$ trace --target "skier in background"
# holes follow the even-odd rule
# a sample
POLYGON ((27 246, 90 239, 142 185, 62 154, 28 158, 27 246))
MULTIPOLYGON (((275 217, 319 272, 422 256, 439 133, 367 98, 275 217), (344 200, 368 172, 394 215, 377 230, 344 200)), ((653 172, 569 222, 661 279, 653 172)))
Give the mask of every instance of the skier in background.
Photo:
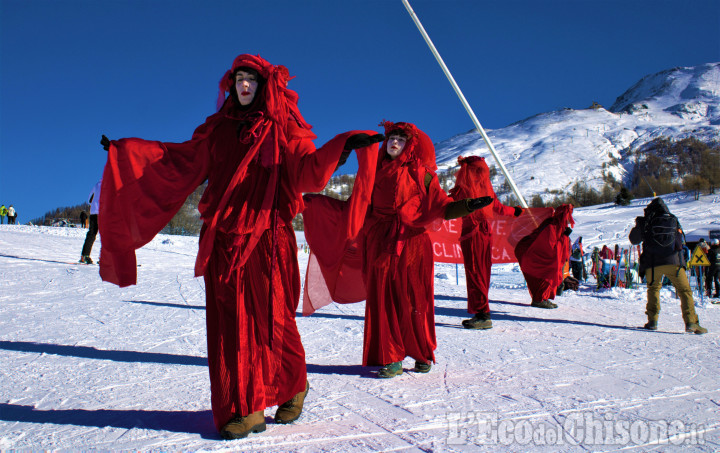
POLYGON ((98 221, 99 211, 100 196, 102 184, 102 177, 92 189, 89 195, 88 202, 91 206, 89 220, 89 228, 82 248, 81 257, 79 262, 85 264, 93 264, 93 261, 90 256, 91 251, 99 229, 99 225, 98 221))

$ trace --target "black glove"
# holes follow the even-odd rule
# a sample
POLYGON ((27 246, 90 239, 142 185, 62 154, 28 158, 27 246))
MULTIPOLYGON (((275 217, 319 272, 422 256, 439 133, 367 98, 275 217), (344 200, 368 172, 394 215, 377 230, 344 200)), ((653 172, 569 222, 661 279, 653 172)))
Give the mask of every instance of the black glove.
POLYGON ((346 150, 350 150, 362 148, 376 143, 382 142, 386 137, 382 134, 378 134, 371 136, 367 134, 363 133, 360 133, 349 136, 343 148, 346 150))
POLYGON ((110 141, 107 137, 103 134, 100 142, 103 147, 103 148, 105 151, 109 151, 110 141))
POLYGON ((563 233, 564 234, 568 236, 573 232, 572 228, 568 227, 567 226, 563 233))
POLYGON ((349 158, 350 153, 349 149, 348 151, 344 151, 342 152, 338 162, 338 167, 344 165, 348 158, 349 158))
POLYGON ((465 200, 466 204, 466 207, 469 212, 473 212, 489 205, 494 201, 493 197, 485 196, 486 197, 470 198, 465 200))
POLYGON ((515 217, 519 217, 522 214, 523 210, 521 207, 516 206, 515 208, 514 206, 514 215, 515 217))

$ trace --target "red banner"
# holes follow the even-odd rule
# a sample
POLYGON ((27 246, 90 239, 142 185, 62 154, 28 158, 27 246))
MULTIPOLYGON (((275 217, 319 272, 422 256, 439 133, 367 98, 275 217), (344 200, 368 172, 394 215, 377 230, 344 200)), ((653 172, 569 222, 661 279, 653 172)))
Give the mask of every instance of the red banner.
MULTIPOLYGON (((539 224, 553 213, 553 208, 528 208, 519 217, 495 215, 490 222, 490 226, 493 238, 492 251, 492 263, 510 263, 517 262, 514 252, 515 245, 524 237, 532 232, 539 224)), ((463 258, 459 240, 461 233, 462 219, 456 219, 443 221, 441 228, 436 231, 428 231, 433 247, 435 262, 463 264, 463 258)))

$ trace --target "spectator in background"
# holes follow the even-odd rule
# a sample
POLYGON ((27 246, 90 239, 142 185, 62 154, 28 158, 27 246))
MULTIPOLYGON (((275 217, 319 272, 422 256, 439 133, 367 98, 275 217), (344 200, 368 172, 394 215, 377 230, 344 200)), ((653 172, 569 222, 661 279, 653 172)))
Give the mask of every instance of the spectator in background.
POLYGON ((7 210, 8 224, 16 224, 16 220, 17 214, 13 206, 11 204, 7 210))
POLYGON ((707 253, 707 255, 710 265, 708 268, 706 278, 706 287, 707 295, 717 298, 720 297, 720 241, 716 238, 711 240, 711 245, 707 253), (713 282, 715 286, 715 291, 713 296, 712 292, 713 282))
POLYGON ((583 258, 584 252, 582 244, 582 237, 578 237, 574 242, 571 249, 570 264, 572 272, 574 278, 578 280, 587 280, 587 272, 584 266, 584 262, 583 258))
POLYGON ((599 258, 600 251, 598 247, 594 247, 591 256, 592 265, 591 270, 591 275, 595 276, 597 280, 598 279, 600 270, 597 268, 599 268, 600 256, 599 258))
POLYGON ((602 281, 602 283, 605 287, 609 287, 613 286, 614 282, 614 277, 612 272, 612 268, 617 262, 615 260, 614 253, 607 245, 603 245, 603 247, 599 254, 600 262, 599 277, 602 281))
POLYGON ((5 218, 7 214, 7 209, 5 205, 3 204, 4 205, 0 205, 0 224, 4 224, 5 222, 5 218))
POLYGON ((659 313, 661 308, 660 298, 663 276, 667 277, 674 287, 681 302, 682 315, 686 328, 686 332, 701 334, 707 333, 707 329, 700 327, 698 317, 695 311, 692 293, 685 270, 686 263, 683 258, 682 253, 683 234, 679 221, 669 210, 661 198, 654 198, 644 210, 644 216, 637 217, 635 225, 629 234, 629 239, 632 245, 643 244, 643 250, 639 259, 640 264, 639 273, 645 275, 647 283, 647 298, 646 313, 648 321, 643 327, 649 330, 657 330, 659 313))
MULTIPOLYGON (((706 286, 707 284, 708 267, 704 266, 697 266, 695 267, 697 274, 697 280, 698 288, 702 287, 704 281, 706 286)), ((701 238, 697 246, 699 246, 703 253, 707 256, 710 249, 710 245, 706 242, 704 238, 701 238)))
POLYGON ((80 219, 81 227, 86 228, 87 228, 88 215, 87 214, 83 209, 80 214, 80 219))
POLYGON ((701 238, 699 241, 698 246, 702 249, 703 253, 707 254, 710 248, 710 245, 706 242, 704 238, 701 238))
POLYGON ((98 223, 99 205, 102 182, 102 177, 93 188, 89 196, 88 201, 91 205, 89 221, 89 227, 81 254, 80 263, 89 264, 93 264, 90 253, 98 232, 98 223))

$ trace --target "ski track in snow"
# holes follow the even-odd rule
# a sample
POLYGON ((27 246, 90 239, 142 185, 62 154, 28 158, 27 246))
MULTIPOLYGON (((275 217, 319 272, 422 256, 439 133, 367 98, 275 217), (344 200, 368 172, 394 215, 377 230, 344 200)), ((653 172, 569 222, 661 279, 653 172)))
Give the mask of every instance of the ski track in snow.
MULTIPOLYGON (((376 367, 361 367, 364 303, 327 306, 313 316, 296 319, 305 345, 311 387, 301 419, 286 427, 273 424, 274 407, 266 410, 267 431, 236 442, 221 441, 211 421, 205 338, 204 282, 192 277, 198 238, 161 235, 138 251, 139 285, 122 289, 100 281, 96 266, 76 264, 86 230, 0 225, 0 450, 92 450, 313 451, 716 451, 720 446, 720 341, 720 305, 696 307, 702 324, 711 331, 703 336, 685 334, 679 304, 672 291, 663 289, 659 332, 637 329, 644 323, 645 288, 595 290, 592 277, 580 290, 559 296, 557 311, 529 308, 529 297, 517 264, 494 265, 490 295, 494 328, 485 332, 461 329, 460 321, 467 316, 462 266, 437 263, 435 270, 437 361, 429 375, 412 372, 413 359, 404 360, 405 373, 389 381, 375 378, 376 367), (662 438, 611 444, 567 430, 568 421, 587 416, 603 421, 651 424, 679 419, 702 440, 698 445, 691 437, 662 438), (515 444, 505 445, 481 436, 482 421, 489 417, 515 426, 515 444), (563 436, 560 443, 523 442, 519 426, 554 428, 563 436)), ((576 234, 582 235, 587 248, 605 243, 627 245, 627 234, 648 200, 639 200, 628 207, 602 206, 575 210, 576 234)), ((666 199, 687 230, 718 223, 718 197, 704 197, 698 202, 671 196, 666 199)), ((308 255, 298 254, 303 272, 308 255)), ((92 255, 95 259, 102 245, 97 241, 92 255)))

